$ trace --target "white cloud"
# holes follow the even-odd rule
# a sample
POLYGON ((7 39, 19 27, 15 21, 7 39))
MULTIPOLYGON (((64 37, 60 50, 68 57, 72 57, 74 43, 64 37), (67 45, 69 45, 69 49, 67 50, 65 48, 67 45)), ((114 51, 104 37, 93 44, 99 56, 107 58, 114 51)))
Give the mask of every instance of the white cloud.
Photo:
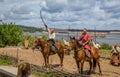
POLYGON ((102 29, 120 29, 120 0, 0 0, 0 19, 1 19, 6 22, 14 22, 17 24, 33 26, 43 27, 43 24, 40 18, 39 13, 41 7, 42 9, 42 15, 45 21, 49 26, 49 27, 62 28, 68 28, 70 25, 72 29, 73 28, 80 29, 85 27, 89 29, 93 29, 96 25, 97 27, 95 28, 102 29))
POLYGON ((0 14, 0 19, 5 19, 5 16, 2 14, 0 14))

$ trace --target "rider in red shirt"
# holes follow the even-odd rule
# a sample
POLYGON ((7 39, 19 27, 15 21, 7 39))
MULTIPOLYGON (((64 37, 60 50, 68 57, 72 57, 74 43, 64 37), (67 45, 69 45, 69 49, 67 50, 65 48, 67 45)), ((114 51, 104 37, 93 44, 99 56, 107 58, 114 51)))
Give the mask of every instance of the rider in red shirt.
POLYGON ((82 44, 84 46, 87 58, 88 57, 90 57, 91 49, 89 43, 91 41, 91 37, 90 36, 87 32, 87 29, 85 28, 84 27, 83 32, 78 39, 79 42, 80 40, 80 44, 82 44))

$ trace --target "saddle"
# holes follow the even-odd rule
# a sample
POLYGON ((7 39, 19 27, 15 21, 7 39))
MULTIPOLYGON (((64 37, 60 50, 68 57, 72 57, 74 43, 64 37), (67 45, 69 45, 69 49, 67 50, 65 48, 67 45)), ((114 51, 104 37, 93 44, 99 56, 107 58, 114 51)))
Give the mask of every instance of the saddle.
POLYGON ((50 52, 53 53, 54 53, 57 48, 55 44, 55 41, 53 39, 49 39, 47 42, 49 43, 50 48, 50 52))
POLYGON ((54 43, 49 43, 50 49, 50 51, 54 52, 56 48, 55 47, 53 44, 54 43))

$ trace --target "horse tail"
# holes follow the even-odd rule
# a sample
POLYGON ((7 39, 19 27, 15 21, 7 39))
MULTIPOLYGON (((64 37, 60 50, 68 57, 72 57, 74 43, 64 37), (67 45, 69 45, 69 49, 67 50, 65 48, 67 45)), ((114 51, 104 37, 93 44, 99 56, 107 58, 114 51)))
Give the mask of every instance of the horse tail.
POLYGON ((97 67, 96 66, 96 60, 97 59, 93 58, 93 68, 97 67))

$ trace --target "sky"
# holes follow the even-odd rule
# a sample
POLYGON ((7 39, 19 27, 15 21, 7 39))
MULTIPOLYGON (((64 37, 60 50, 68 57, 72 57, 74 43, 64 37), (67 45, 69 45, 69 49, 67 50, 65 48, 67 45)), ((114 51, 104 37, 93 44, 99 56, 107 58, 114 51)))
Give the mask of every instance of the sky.
POLYGON ((95 29, 95 28, 99 30, 120 30, 120 0, 0 0, 0 20, 1 20, 8 23, 11 22, 13 22, 18 25, 32 26, 37 27, 44 27, 44 25, 41 20, 40 17, 40 9, 42 12, 42 16, 45 22, 48 26, 48 27, 52 28, 69 29, 67 28, 74 29, 81 29, 85 28, 90 29, 95 29))

